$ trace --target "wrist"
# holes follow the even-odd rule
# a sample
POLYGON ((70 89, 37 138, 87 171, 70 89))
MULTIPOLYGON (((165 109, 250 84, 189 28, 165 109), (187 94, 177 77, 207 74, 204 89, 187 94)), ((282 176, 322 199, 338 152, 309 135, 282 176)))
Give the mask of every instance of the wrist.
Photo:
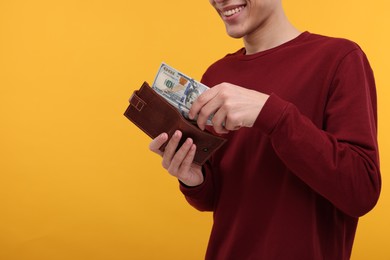
POLYGON ((206 176, 204 171, 202 167, 201 171, 203 178, 203 179, 199 184, 193 185, 186 184, 185 182, 179 179, 178 180, 181 186, 183 186, 185 188, 192 189, 190 188, 195 188, 200 186, 205 182, 206 176))

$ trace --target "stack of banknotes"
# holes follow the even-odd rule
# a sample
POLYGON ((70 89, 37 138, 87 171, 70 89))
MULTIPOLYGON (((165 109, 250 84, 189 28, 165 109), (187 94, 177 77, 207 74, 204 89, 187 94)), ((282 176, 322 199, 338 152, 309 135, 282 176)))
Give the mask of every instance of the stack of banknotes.
MULTIPOLYGON (((160 95, 163 97, 181 113, 185 118, 189 119, 188 114, 193 102, 198 96, 209 88, 205 85, 193 79, 173 68, 165 63, 162 63, 155 78, 152 88, 160 95)), ((207 122, 208 126, 212 124, 210 118, 207 122)))

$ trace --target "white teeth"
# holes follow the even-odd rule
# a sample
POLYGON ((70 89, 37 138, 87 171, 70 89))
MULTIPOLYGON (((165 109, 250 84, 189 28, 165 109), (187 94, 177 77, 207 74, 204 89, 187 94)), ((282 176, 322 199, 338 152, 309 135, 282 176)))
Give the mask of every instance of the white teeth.
POLYGON ((234 9, 228 10, 223 12, 223 15, 227 17, 231 16, 239 12, 243 9, 244 9, 244 6, 239 6, 241 7, 238 7, 234 9))

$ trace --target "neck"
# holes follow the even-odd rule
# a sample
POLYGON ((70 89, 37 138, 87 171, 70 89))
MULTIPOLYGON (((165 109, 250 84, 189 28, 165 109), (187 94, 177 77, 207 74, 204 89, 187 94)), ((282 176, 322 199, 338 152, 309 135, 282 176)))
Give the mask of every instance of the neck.
POLYGON ((264 24, 254 31, 243 38, 244 44, 246 51, 247 55, 256 53, 270 49, 276 47, 297 37, 300 33, 288 20, 283 11, 280 15, 272 18, 272 21, 269 20, 264 22, 264 24))

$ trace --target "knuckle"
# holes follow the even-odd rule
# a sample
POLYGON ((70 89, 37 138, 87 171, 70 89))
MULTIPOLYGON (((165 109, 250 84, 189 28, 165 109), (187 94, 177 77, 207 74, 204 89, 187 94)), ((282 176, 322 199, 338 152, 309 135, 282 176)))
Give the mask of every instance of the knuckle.
POLYGON ((177 170, 176 170, 171 167, 170 166, 167 170, 171 175, 177 177, 178 173, 177 175, 177 170))
POLYGON ((222 83, 217 86, 222 89, 227 88, 227 86, 230 84, 226 82, 222 82, 222 83))
POLYGON ((183 174, 179 171, 178 171, 175 176, 176 177, 182 179, 183 175, 182 177, 183 174))
POLYGON ((169 166, 169 165, 166 160, 163 160, 162 163, 161 162, 163 168, 167 170, 168 170, 169 166))
POLYGON ((222 105, 221 105, 223 109, 227 110, 225 111, 230 111, 234 106, 233 101, 232 103, 231 99, 228 99, 228 94, 224 94, 224 99, 222 105))
POLYGON ((195 102, 199 104, 203 104, 204 103, 206 99, 205 95, 200 95, 196 100, 194 103, 195 103, 195 102))
MULTIPOLYGON (((219 93, 220 97, 224 100, 227 100, 225 99, 229 96, 227 92, 227 91, 220 91, 219 93)), ((226 101, 225 102, 226 104, 226 101)))
POLYGON ((227 121, 232 124, 235 124, 233 123, 237 122, 237 120, 238 118, 234 115, 230 113, 227 115, 227 121))

